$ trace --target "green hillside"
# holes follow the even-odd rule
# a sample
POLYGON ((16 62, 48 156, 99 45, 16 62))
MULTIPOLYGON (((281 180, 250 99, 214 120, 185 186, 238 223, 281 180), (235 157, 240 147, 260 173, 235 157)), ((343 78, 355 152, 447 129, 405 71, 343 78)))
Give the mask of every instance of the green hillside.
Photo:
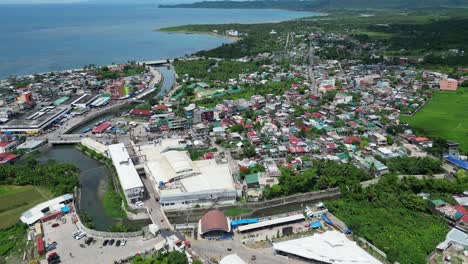
POLYGON ((205 1, 189 4, 159 5, 163 8, 208 8, 231 9, 280 9, 304 11, 324 10, 343 9, 416 9, 429 8, 452 7, 468 7, 468 0, 308 0, 304 1, 298 0, 259 0, 257 1, 205 1))

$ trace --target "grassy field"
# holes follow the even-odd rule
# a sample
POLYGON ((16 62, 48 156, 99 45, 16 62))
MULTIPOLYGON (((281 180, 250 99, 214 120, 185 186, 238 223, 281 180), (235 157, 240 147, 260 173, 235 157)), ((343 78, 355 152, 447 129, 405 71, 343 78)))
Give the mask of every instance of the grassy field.
POLYGON ((231 208, 233 209, 228 209, 228 210, 224 212, 226 216, 232 217, 241 216, 239 215, 250 213, 252 210, 248 208, 231 208))
POLYGON ((39 203, 47 200, 51 198, 50 194, 42 189, 32 186, 12 186, 0 185, 0 229, 9 227, 13 225, 18 222, 19 218, 22 213, 35 205, 39 203))
POLYGON ((432 100, 425 105, 421 110, 411 117, 401 117, 401 121, 405 123, 409 123, 412 127, 424 130, 424 133, 428 136, 435 136, 450 140, 454 140, 460 144, 460 150, 468 154, 468 88, 459 88, 458 92, 442 91, 434 93, 432 100))

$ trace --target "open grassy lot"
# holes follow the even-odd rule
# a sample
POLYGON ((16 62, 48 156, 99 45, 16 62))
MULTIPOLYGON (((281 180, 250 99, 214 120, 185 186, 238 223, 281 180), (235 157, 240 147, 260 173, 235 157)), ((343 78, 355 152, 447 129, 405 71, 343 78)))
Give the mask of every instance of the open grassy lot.
POLYGON ((401 117, 401 121, 405 123, 409 123, 412 127, 423 130, 427 136, 435 136, 450 140, 457 141, 460 145, 460 150, 468 154, 468 88, 459 88, 459 91, 455 92, 447 91, 441 91, 434 93, 432 100, 425 105, 421 110, 411 117, 401 117))
POLYGON ((51 195, 47 192, 37 187, 31 186, 14 186, 0 185, 0 229, 9 227, 18 222, 20 216, 23 212, 37 204, 51 198, 51 195))

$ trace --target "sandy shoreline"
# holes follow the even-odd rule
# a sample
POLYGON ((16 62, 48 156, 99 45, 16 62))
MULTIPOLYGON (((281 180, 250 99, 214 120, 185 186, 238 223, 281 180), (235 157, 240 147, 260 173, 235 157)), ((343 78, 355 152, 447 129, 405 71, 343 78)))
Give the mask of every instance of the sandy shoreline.
POLYGON ((233 43, 238 41, 242 39, 241 37, 237 37, 224 35, 212 32, 206 31, 191 31, 183 30, 167 31, 159 29, 154 30, 157 31, 169 34, 192 34, 209 35, 217 37, 221 37, 230 39, 233 43))

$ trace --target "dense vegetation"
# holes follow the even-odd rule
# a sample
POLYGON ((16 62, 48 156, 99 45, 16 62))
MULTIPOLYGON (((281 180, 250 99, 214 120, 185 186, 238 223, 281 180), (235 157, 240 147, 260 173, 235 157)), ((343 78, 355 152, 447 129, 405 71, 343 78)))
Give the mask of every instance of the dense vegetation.
POLYGON ((342 9, 398 9, 421 8, 452 7, 468 6, 468 1, 464 0, 427 0, 423 1, 413 0, 305 0, 266 0, 244 1, 228 1, 224 0, 220 1, 215 1, 204 1, 187 4, 165 5, 159 5, 163 8, 208 8, 231 9, 279 9, 303 11, 325 10, 342 9))
POLYGON ((435 247, 439 243, 443 241, 449 228, 446 222, 439 216, 431 213, 428 202, 415 194, 423 192, 430 194, 432 199, 443 198, 454 193, 460 193, 468 188, 468 179, 465 175, 457 177, 454 181, 430 179, 419 180, 412 177, 399 180, 395 175, 386 175, 376 184, 363 189, 358 185, 351 186, 342 192, 342 199, 326 202, 327 207, 342 220, 358 235, 363 237, 385 252, 390 262, 411 263, 425 263, 425 258, 435 247))
POLYGON ((388 166, 391 172, 407 175, 431 175, 443 172, 441 165, 443 161, 429 157, 421 157, 417 158, 409 157, 403 156, 405 157, 397 157, 386 160, 386 165, 388 166))
POLYGON ((264 193, 265 198, 272 198, 284 195, 289 195, 317 190, 321 190, 333 187, 341 187, 350 184, 358 184, 362 181, 370 179, 370 176, 362 170, 349 163, 345 164, 335 162, 326 160, 318 160, 314 162, 314 168, 304 170, 303 172, 295 174, 293 170, 284 168, 281 169, 281 175, 279 179, 279 183, 280 184, 265 188, 264 193))
POLYGON ((0 263, 4 263, 4 256, 11 255, 11 251, 16 250, 21 251, 24 246, 25 246, 26 242, 26 237, 27 225, 21 223, 17 223, 17 224, 8 228, 4 229, 0 229, 0 263))
POLYGON ((122 70, 114 71, 110 69, 110 68, 106 66, 102 67, 97 70, 96 75, 97 76, 101 79, 118 79, 124 77, 131 76, 135 76, 143 73, 147 71, 147 70, 144 65, 140 65, 133 63, 124 66, 122 70))
MULTIPOLYGON (((363 11, 336 11, 325 17, 314 17, 276 23, 208 25, 189 25, 160 29, 166 31, 212 32, 216 30, 221 34, 227 30, 232 29, 248 34, 236 43, 226 44, 211 50, 196 53, 203 56, 226 58, 238 58, 264 52, 274 52, 281 48, 277 42, 278 36, 287 32, 294 32, 298 35, 313 32, 332 32, 349 34, 357 39, 376 44, 381 47, 388 46, 388 51, 384 54, 387 58, 406 56, 412 58, 424 58, 423 67, 450 67, 453 71, 454 67, 468 66, 468 56, 464 54, 454 54, 448 49, 468 50, 468 19, 466 10, 440 9, 439 10, 423 11, 390 12, 382 11, 367 11, 366 16, 362 16, 363 11), (278 32, 277 36, 268 33, 273 29, 278 32)), ((359 54, 341 53, 336 49, 329 49, 329 55, 335 59, 356 58, 371 63, 370 54, 363 52, 359 54)), ((343 41, 340 45, 353 45, 348 41, 343 41)), ((322 56, 326 55, 326 48, 322 52, 322 56)), ((377 62, 382 61, 383 58, 373 60, 377 62)), ((388 62, 394 63, 393 59, 388 62)))
POLYGON ((263 60, 258 60, 250 62, 245 62, 226 60, 218 61, 211 59, 201 59, 199 60, 185 60, 183 61, 179 60, 174 62, 175 71, 179 74, 186 74, 193 78, 207 80, 220 80, 237 79, 241 73, 250 73, 255 71, 259 71, 259 67, 270 62, 263 60))
MULTIPOLYGON (((153 257, 149 257, 145 258, 140 256, 135 257, 131 262, 131 264, 187 264, 189 263, 185 253, 176 251, 173 251, 167 254, 161 254, 153 257)), ((198 260, 193 260, 192 264, 201 264, 202 262, 198 260)))
POLYGON ((35 158, 28 158, 27 162, 20 164, 0 166, 0 184, 15 185, 29 185, 42 186, 50 189, 53 195, 58 196, 67 193, 72 193, 74 187, 78 185, 78 169, 74 164, 60 163, 50 160, 44 163, 39 163, 35 158))

